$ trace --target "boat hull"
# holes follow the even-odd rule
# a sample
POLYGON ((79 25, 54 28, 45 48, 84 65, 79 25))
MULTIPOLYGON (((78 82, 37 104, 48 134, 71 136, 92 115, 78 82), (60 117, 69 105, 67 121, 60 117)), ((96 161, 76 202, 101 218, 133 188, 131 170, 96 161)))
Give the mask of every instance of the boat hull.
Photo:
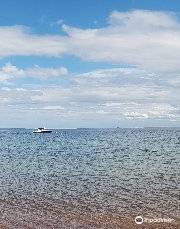
POLYGON ((39 134, 44 133, 51 133, 53 131, 47 130, 45 131, 33 131, 33 133, 41 133, 39 134))

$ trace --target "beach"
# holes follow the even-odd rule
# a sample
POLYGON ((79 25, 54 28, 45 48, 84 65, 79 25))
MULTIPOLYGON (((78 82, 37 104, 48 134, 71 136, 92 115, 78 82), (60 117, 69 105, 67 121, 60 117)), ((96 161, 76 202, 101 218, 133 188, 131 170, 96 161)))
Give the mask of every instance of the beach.
POLYGON ((179 162, 178 153, 180 149, 180 132, 179 128, 129 129, 114 128, 116 129, 90 129, 56 130, 49 134, 33 134, 32 130, 20 129, 0 129, 0 180, 1 184, 0 193, 0 228, 90 228, 118 228, 123 229, 130 228, 168 228, 179 228, 179 206, 178 166, 179 162), (137 216, 142 216, 145 222, 141 224, 134 223, 137 216), (168 222, 152 222, 157 219, 172 220, 168 222))

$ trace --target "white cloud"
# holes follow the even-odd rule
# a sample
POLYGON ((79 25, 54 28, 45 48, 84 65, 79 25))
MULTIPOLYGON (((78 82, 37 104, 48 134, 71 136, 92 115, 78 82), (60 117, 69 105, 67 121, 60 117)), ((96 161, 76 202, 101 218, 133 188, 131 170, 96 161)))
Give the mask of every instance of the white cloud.
POLYGON ((71 53, 79 56, 84 59, 96 61, 104 61, 112 63, 127 63, 131 65, 135 65, 143 69, 154 71, 160 73, 177 73, 180 69, 178 62, 180 55, 179 48, 180 50, 180 24, 173 13, 144 11, 139 10, 124 13, 126 12, 115 12, 110 15, 110 23, 108 27, 97 29, 86 29, 86 30, 74 28, 67 26, 62 27, 68 33, 71 53))
POLYGON ((65 109, 61 106, 45 106, 41 108, 44 110, 63 110, 65 109))
POLYGON ((67 75, 68 71, 67 69, 63 67, 55 68, 43 68, 36 65, 35 66, 31 68, 21 69, 10 63, 6 63, 5 66, 4 66, 0 68, 0 81, 7 81, 12 79, 16 79, 20 77, 29 77, 47 79, 45 78, 57 77, 65 75, 67 75))
POLYGON ((0 106, 15 108, 19 108, 20 109, 26 107, 28 107, 33 104, 33 100, 30 98, 35 95, 40 95, 41 93, 40 91, 36 90, 27 90, 23 88, 16 88, 12 89, 7 87, 0 89, 0 99, 1 101, 0 106))
POLYGON ((58 77, 63 75, 67 75, 68 71, 67 69, 63 67, 57 68, 43 68, 36 65, 37 66, 31 67, 33 68, 29 68, 25 70, 24 71, 24 75, 30 76, 33 77, 47 78, 52 77, 58 77))
MULTIPOLYGON (((128 119, 149 119, 147 118, 156 119, 167 119, 178 118, 180 117, 179 114, 176 113, 179 109, 169 104, 165 103, 148 103, 146 104, 142 103, 138 103, 132 102, 130 103, 125 103, 119 104, 119 106, 116 105, 118 104, 113 104, 111 107, 112 110, 118 110, 121 115, 121 117, 124 116, 128 119)), ((108 106, 109 107, 110 103, 108 106)))
POLYGON ((136 68, 117 68, 113 69, 100 69, 95 71, 74 75, 68 85, 64 86, 48 86, 42 87, 37 90, 25 86, 15 88, 3 87, 0 91, 0 104, 1 110, 9 109, 20 116, 30 114, 34 117, 39 117, 40 121, 44 117, 51 122, 52 118, 56 120, 59 116, 67 126, 74 120, 75 126, 80 126, 83 120, 87 120, 87 123, 96 123, 95 126, 100 120, 104 120, 104 125, 110 120, 115 120, 119 122, 129 122, 134 121, 138 122, 138 120, 145 121, 151 120, 151 122, 163 120, 167 122, 175 121, 176 122, 180 121, 180 99, 178 87, 176 91, 166 79, 162 80, 155 76, 155 75, 136 68), (42 116, 43 115, 45 110, 46 115, 42 116))
POLYGON ((154 27, 157 28, 174 28, 178 27, 178 25, 175 13, 169 12, 154 11, 144 10, 135 10, 133 11, 126 12, 122 12, 114 11, 110 16, 110 24, 113 25, 118 25, 122 26, 122 24, 125 26, 131 27, 131 29, 136 30, 138 24, 139 29, 149 28, 154 29, 154 27))
MULTIPOLYGON (((133 68, 119 68, 111 69, 99 70, 77 75, 75 75, 71 84, 67 87, 60 86, 43 88, 37 91, 30 90, 32 92, 16 89, 16 92, 22 101, 24 101, 24 95, 20 96, 21 92, 27 94, 26 102, 30 106, 23 105, 26 110, 30 108, 38 111, 43 109, 54 112, 55 111, 60 115, 75 116, 79 114, 79 116, 87 115, 91 114, 92 118, 96 116, 111 116, 117 119, 150 119, 179 119, 180 109, 179 103, 180 99, 178 91, 174 91, 169 85, 155 77, 151 74, 144 71, 133 68)), ((6 89, 4 95, 10 95, 12 93, 6 89)), ((15 99, 13 103, 18 103, 15 99)), ((19 102, 20 105, 22 109, 22 103, 19 102)), ((14 92, 13 93, 13 99, 14 97, 14 92)))
POLYGON ((139 67, 153 72, 166 74, 170 73, 178 74, 180 67, 179 63, 180 55, 180 23, 175 14, 167 12, 135 10, 136 11, 122 12, 112 12, 109 18, 109 25, 103 28, 93 29, 83 29, 75 28, 65 25, 61 26, 67 35, 41 35, 30 32, 30 29, 22 26, 14 26, 0 27, 0 56, 3 57, 15 55, 30 55, 53 56, 61 56, 64 54, 68 54, 77 56, 85 60, 99 61, 103 61, 111 63, 125 63, 139 67))
POLYGON ((22 26, 1 26, 0 29, 0 56, 3 57, 15 55, 22 55, 27 56, 31 55, 36 56, 36 55, 43 56, 58 56, 66 52, 66 48, 64 44, 66 38, 61 36, 43 35, 33 34, 28 27, 22 26))

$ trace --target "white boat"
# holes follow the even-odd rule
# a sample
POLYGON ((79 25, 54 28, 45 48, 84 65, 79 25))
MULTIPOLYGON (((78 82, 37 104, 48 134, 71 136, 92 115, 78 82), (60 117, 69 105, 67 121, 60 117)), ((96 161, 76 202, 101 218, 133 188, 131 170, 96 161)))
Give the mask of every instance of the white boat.
POLYGON ((39 128, 36 130, 32 132, 34 133, 51 133, 53 131, 43 128, 39 128))

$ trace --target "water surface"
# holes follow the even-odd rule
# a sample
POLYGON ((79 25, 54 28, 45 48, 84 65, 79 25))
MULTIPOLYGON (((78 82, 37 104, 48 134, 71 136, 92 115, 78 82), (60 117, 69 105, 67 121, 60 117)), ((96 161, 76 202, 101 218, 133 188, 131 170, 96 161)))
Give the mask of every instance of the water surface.
POLYGON ((40 225, 44 228, 100 228, 102 223, 99 217, 100 215, 104 223, 105 216, 110 228, 112 220, 117 221, 118 216, 132 218, 137 215, 150 216, 168 216, 178 220, 179 216, 179 170, 180 160, 179 156, 180 150, 180 129, 165 128, 129 129, 118 129, 87 129, 65 130, 55 130, 49 134, 33 134, 32 130, 20 129, 0 129, 0 211, 3 224, 11 228, 25 228, 29 226, 35 228, 40 225), (89 221, 90 216, 95 223, 97 217, 98 223, 90 224, 89 221))

